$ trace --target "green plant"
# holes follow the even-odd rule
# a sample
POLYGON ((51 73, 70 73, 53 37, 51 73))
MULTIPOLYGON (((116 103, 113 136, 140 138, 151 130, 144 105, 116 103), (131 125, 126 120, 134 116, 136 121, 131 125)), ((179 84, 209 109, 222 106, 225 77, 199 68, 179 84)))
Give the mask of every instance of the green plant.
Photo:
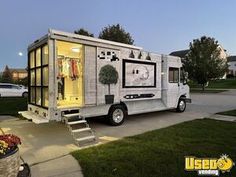
POLYGON ((108 85, 108 92, 110 96, 110 84, 116 84, 118 80, 118 73, 116 69, 114 69, 116 68, 112 66, 108 64, 108 65, 103 66, 100 70, 99 75, 99 82, 100 82, 105 85, 108 85))
POLYGON ((11 83, 12 81, 12 76, 9 68, 6 64, 5 70, 4 70, 2 75, 1 82, 11 83))
POLYGON ((91 37, 94 37, 94 35, 83 28, 78 29, 80 30, 75 30, 74 33, 77 34, 91 37))
POLYGON ((194 39, 190 44, 190 49, 187 55, 185 60, 183 60, 185 69, 189 74, 189 79, 195 81, 202 86, 202 90, 204 90, 206 86, 207 82, 208 82, 215 79, 220 78, 226 73, 227 69, 227 62, 221 57, 221 53, 218 42, 213 38, 204 36, 199 39, 194 39))
POLYGON ((102 39, 118 42, 127 44, 131 44, 131 46, 134 42, 134 41, 130 33, 126 32, 123 27, 119 24, 114 24, 116 25, 108 25, 108 26, 103 28, 99 35, 99 38, 102 39))

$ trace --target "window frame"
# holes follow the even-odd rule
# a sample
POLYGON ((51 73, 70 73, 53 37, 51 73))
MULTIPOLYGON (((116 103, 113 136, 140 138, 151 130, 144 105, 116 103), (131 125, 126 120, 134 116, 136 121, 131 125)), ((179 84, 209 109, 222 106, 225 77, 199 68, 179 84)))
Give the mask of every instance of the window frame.
POLYGON ((168 70, 168 82, 170 83, 177 84, 175 83, 180 83, 180 68, 176 67, 169 67, 168 70), (170 81, 170 70, 173 69, 173 81, 170 81), (176 82, 175 79, 175 71, 178 71, 178 79, 176 82))
MULTIPOLYGON (((48 43, 44 43, 44 44, 40 46, 29 51, 28 52, 28 82, 29 92, 28 100, 29 104, 47 109, 48 109, 48 106, 44 106, 43 103, 45 98, 43 96, 44 89, 49 89, 49 76, 48 76, 48 82, 47 86, 43 85, 43 79, 44 75, 43 73, 43 69, 47 67, 49 71, 49 55, 48 58, 48 62, 47 64, 43 64, 43 48, 47 46, 48 46, 48 50, 49 52, 49 47, 48 43), (39 66, 37 66, 36 62, 36 58, 37 52, 36 52, 39 48, 41 52, 40 55, 40 61, 41 65, 39 66), (40 104, 37 104, 36 99, 37 101, 37 88, 40 88, 41 101, 40 104), (41 74, 40 81, 40 85, 37 85, 37 69, 40 69, 40 76, 41 74), (31 60, 30 55, 31 57, 31 52, 35 52, 33 53, 34 59, 33 58, 34 64, 35 65, 31 67, 31 60), (34 71, 34 85, 32 85, 31 80, 31 71, 34 71), (35 99, 32 101, 31 96, 31 91, 34 90, 35 99)), ((49 95, 48 93, 48 97, 49 99, 49 95)), ((49 75, 49 73, 48 71, 48 75, 49 75)))

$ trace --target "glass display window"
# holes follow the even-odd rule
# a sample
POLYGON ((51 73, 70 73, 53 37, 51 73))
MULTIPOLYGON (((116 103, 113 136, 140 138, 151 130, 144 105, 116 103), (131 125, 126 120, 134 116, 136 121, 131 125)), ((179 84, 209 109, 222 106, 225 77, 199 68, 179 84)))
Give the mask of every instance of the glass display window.
POLYGON ((29 52, 29 78, 29 87, 30 85, 29 91, 30 89, 29 96, 29 100, 30 104, 32 104, 43 107, 48 107, 49 100, 48 93, 49 74, 48 70, 49 70, 48 62, 49 64, 49 52, 48 46, 47 44, 39 47, 29 52))

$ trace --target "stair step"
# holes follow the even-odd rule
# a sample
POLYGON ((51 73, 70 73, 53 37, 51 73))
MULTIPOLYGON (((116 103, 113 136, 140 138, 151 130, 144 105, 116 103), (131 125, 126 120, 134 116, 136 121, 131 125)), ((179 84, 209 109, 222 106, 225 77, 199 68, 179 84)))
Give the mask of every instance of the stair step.
POLYGON ((75 121, 67 122, 68 125, 75 125, 76 124, 87 123, 87 121, 85 120, 78 120, 80 121, 75 121))
POLYGON ((85 137, 76 139, 78 141, 83 141, 93 139, 95 139, 95 136, 89 136, 85 137))
POLYGON ((75 129, 70 132, 74 132, 73 133, 79 132, 90 131, 92 129, 90 128, 82 128, 80 129, 75 129))
POLYGON ((80 113, 74 113, 70 114, 65 114, 64 117, 68 118, 80 116, 80 113))
POLYGON ((68 122, 78 121, 83 120, 85 120, 80 117, 73 117, 71 118, 66 118, 68 122))

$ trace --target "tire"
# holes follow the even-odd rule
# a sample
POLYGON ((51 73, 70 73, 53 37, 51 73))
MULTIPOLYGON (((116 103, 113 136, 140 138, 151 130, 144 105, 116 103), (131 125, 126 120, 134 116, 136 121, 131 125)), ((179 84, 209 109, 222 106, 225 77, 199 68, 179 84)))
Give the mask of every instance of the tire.
POLYGON ((182 113, 180 112, 184 112, 186 108, 186 101, 185 100, 180 98, 177 106, 176 111, 182 113))
POLYGON ((127 113, 123 106, 121 105, 114 105, 116 106, 112 106, 108 114, 108 120, 110 125, 114 126, 118 126, 122 124, 123 124, 124 121, 127 115, 127 113))
POLYGON ((25 91, 22 95, 23 98, 24 96, 24 98, 28 97, 28 93, 26 92, 25 91))

